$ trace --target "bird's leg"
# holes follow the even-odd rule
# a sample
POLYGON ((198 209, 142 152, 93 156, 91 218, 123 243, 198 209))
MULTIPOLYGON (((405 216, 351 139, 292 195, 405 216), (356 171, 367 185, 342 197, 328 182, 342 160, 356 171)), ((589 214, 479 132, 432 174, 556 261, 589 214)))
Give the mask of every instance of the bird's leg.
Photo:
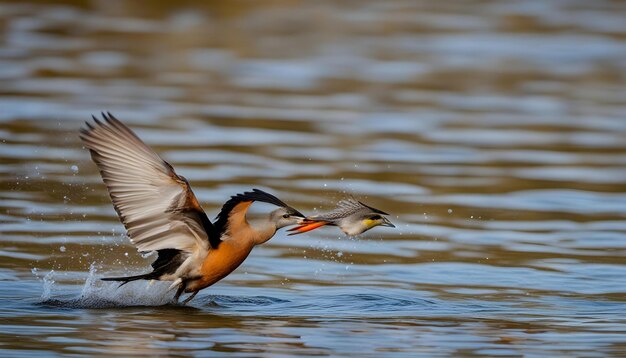
POLYGON ((174 297, 175 304, 176 303, 178 303, 180 297, 184 290, 184 285, 180 284, 178 288, 174 297))
POLYGON ((180 283, 175 295, 174 299, 176 304, 177 302, 178 304, 179 299, 185 288, 185 285, 182 283, 180 283))
POLYGON ((193 299, 199 291, 194 291, 192 294, 183 301, 183 305, 185 305, 193 299))

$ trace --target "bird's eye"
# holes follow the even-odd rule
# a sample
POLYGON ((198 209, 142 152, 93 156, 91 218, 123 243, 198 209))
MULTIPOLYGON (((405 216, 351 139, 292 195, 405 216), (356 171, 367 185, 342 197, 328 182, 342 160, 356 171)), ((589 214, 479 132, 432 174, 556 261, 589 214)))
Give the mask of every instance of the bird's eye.
POLYGON ((289 218, 290 216, 290 214, 285 214, 281 217, 285 218, 289 218))
POLYGON ((379 220, 383 218, 379 215, 373 215, 375 216, 371 216, 370 219, 371 220, 379 220))

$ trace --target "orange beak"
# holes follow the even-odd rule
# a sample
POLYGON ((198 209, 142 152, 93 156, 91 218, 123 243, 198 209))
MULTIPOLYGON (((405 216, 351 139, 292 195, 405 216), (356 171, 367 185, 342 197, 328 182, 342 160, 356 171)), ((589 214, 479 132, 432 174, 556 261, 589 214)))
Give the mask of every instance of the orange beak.
POLYGON ((289 236, 303 233, 314 230, 320 227, 324 226, 328 224, 328 222, 322 221, 303 221, 300 225, 288 230, 290 232, 289 236))

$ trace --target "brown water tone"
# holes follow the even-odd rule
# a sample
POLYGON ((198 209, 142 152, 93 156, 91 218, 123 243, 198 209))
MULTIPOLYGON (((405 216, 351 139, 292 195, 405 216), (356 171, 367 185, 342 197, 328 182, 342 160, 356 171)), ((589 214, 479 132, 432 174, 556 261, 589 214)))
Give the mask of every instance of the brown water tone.
POLYGON ((626 31, 626 4, 618 1, 414 1, 212 2, 71 1, 54 2, 3 1, 0 7, 0 356, 150 355, 221 356, 227 351, 241 356, 300 355, 365 356, 621 356, 626 350, 626 31), (375 228, 353 241, 331 226, 288 238, 283 232, 261 247, 232 276, 201 292, 188 307, 172 306, 164 285, 137 281, 115 291, 116 284, 98 281, 102 276, 144 273, 153 258, 142 258, 130 244, 110 204, 100 178, 76 134, 83 122, 102 110, 117 114, 192 183, 196 196, 212 219, 228 196, 255 187, 266 189, 307 214, 329 211, 348 193, 389 214, 397 229, 375 228))

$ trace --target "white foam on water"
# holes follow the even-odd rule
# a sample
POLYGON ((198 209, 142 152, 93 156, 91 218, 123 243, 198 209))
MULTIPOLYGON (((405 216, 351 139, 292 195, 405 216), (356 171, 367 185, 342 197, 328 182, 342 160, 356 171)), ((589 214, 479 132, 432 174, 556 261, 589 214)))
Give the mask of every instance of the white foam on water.
POLYGON ((88 276, 82 289, 80 297, 82 298, 86 297, 89 293, 89 288, 93 286, 95 282, 96 267, 94 263, 90 264, 90 268, 88 276))
POLYGON ((173 295, 173 291, 167 291, 170 283, 166 282, 152 281, 134 281, 119 287, 120 282, 109 282, 101 281, 97 274, 97 269, 95 264, 91 264, 88 276, 82 289, 78 304, 82 306, 94 307, 103 306, 153 306, 164 305, 172 302, 173 295))
POLYGON ((109 282, 101 281, 95 264, 91 264, 89 272, 84 284, 78 297, 65 295, 53 296, 53 290, 55 285, 54 274, 52 270, 43 277, 43 290, 41 298, 43 304, 52 304, 66 307, 83 308, 94 308, 140 306, 159 306, 168 304, 173 302, 174 291, 168 291, 169 282, 149 281, 134 281, 120 287, 120 282, 109 282))
POLYGON ((43 278, 42 280, 43 284, 43 287, 41 299, 45 301, 46 300, 50 299, 53 286, 55 282, 54 279, 54 270, 52 270, 46 274, 43 278))

